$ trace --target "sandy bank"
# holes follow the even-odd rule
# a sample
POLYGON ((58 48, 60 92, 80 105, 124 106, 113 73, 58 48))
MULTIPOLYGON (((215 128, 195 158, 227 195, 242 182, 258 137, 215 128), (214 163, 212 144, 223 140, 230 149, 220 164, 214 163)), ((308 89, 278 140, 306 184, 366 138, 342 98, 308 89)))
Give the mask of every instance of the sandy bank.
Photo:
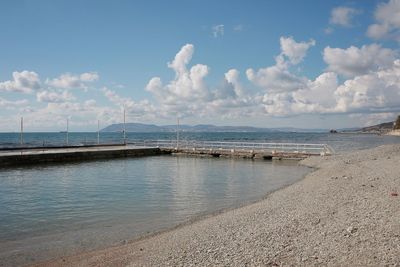
POLYGON ((128 244, 103 250, 78 255, 41 264, 40 266, 172 266, 192 265, 205 266, 227 265, 231 266, 328 265, 397 265, 400 261, 400 195, 400 156, 400 145, 392 145, 325 158, 317 157, 304 160, 303 164, 319 168, 301 181, 271 194, 264 200, 254 204, 230 211, 145 239, 128 244))

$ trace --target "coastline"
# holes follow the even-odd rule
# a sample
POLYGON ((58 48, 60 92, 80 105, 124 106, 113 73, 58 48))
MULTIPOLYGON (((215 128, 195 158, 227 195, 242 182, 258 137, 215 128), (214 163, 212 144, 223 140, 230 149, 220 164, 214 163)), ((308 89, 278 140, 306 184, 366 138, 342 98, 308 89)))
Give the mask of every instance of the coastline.
POLYGON ((400 136, 400 130, 393 130, 389 132, 388 131, 387 135, 394 136, 400 136))
POLYGON ((197 265, 308 265, 312 264, 355 265, 371 265, 394 264, 400 261, 400 221, 399 196, 391 195, 400 192, 400 168, 397 164, 400 160, 400 145, 389 145, 371 149, 352 152, 325 158, 316 157, 303 160, 302 164, 316 169, 302 180, 271 193, 258 202, 220 213, 206 216, 193 222, 122 245, 37 264, 33 266, 107 266, 182 265, 190 263, 197 265))

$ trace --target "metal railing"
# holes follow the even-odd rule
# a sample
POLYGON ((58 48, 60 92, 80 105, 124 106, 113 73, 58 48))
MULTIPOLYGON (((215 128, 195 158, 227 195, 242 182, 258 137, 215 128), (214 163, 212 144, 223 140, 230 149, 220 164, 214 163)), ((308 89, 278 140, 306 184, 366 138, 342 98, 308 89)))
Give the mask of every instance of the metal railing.
POLYGON ((190 149, 219 150, 247 150, 245 151, 251 150, 259 152, 266 151, 264 152, 287 153, 297 153, 312 154, 331 155, 335 153, 332 147, 326 144, 291 143, 277 143, 255 142, 236 142, 208 141, 186 140, 181 140, 178 142, 175 140, 135 140, 128 143, 131 145, 149 147, 154 147, 184 150, 190 149))

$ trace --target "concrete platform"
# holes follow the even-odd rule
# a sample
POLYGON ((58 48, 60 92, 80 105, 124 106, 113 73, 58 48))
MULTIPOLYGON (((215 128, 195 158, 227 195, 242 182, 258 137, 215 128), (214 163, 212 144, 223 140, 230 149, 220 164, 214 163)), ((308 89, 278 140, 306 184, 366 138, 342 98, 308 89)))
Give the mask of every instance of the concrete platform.
POLYGON ((248 150, 242 149, 238 150, 230 149, 185 149, 165 148, 161 148, 162 152, 180 155, 187 155, 209 157, 216 157, 239 158, 255 159, 272 160, 280 160, 284 159, 299 160, 312 156, 320 156, 320 154, 303 152, 284 152, 274 151, 276 152, 261 150, 248 150))
POLYGON ((166 151, 162 151, 158 148, 141 147, 128 145, 117 145, 113 146, 98 146, 78 147, 56 148, 31 148, 7 150, 0 150, 0 167, 42 163, 78 161, 115 158, 147 156, 165 154, 169 153, 166 151))

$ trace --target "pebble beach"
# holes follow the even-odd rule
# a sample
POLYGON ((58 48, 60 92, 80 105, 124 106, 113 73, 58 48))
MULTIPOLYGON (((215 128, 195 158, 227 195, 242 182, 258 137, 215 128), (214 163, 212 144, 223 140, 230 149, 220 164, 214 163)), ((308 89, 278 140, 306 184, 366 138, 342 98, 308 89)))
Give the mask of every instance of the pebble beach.
POLYGON ((303 160, 299 163, 316 169, 301 181, 272 193, 259 202, 211 216, 206 217, 180 227, 109 248, 57 259, 38 264, 34 266, 303 266, 318 265, 341 266, 400 266, 400 145, 386 145, 375 148, 345 153, 328 157, 314 157, 303 160))

